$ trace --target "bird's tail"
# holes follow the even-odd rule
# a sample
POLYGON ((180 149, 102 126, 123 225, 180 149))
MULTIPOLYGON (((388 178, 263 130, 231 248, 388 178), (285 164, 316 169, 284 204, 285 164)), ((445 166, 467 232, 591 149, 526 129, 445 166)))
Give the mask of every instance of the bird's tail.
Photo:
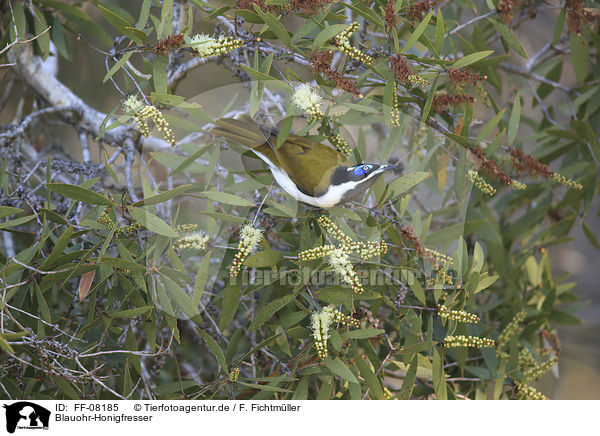
POLYGON ((211 134, 231 140, 249 148, 254 148, 269 141, 270 132, 267 132, 260 126, 248 115, 241 115, 238 119, 230 118, 223 118, 216 120, 215 125, 211 130, 211 134))

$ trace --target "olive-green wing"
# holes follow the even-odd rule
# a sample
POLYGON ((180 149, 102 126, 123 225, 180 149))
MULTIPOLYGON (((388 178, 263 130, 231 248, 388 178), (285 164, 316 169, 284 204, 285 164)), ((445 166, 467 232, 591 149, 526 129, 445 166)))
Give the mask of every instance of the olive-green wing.
POLYGON ((284 143, 277 150, 277 155, 279 159, 280 165, 289 175, 292 180, 294 180, 300 191, 308 195, 318 196, 326 192, 333 171, 337 166, 344 165, 350 165, 348 159, 342 154, 333 148, 309 138, 293 135, 289 135, 284 143), (297 164, 300 159, 302 161, 301 165, 297 164))

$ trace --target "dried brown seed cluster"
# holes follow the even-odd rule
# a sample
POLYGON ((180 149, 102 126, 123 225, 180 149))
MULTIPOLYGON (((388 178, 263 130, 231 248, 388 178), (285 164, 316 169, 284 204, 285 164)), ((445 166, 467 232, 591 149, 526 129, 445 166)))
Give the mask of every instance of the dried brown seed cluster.
POLYGON ((168 37, 157 42, 154 48, 154 53, 166 54, 172 49, 181 48, 184 42, 184 37, 183 32, 179 34, 168 36, 168 37))
POLYGON ((479 159, 481 167, 490 173, 493 177, 502 182, 506 185, 511 186, 513 185, 513 181, 504 171, 498 164, 495 160, 486 157, 483 149, 478 146, 474 146, 471 150, 475 156, 479 159))
POLYGON ((304 13, 314 13, 318 11, 323 9, 326 5, 332 3, 333 0, 290 0, 290 9, 294 11, 300 11, 304 13))
POLYGON ((384 18, 388 29, 391 29, 395 27, 395 21, 396 15, 394 9, 395 1, 393 0, 388 0, 385 10, 384 18))
POLYGON ((473 103, 475 100, 473 96, 466 94, 458 94, 454 95, 445 93, 441 93, 434 96, 432 103, 432 107, 436 113, 441 112, 448 107, 455 107, 461 104, 466 103, 473 103))
POLYGON ((500 0, 497 6, 497 10, 501 15, 502 19, 505 24, 512 24, 513 19, 515 11, 517 10, 521 3, 521 0, 500 0))
POLYGON ((566 15, 566 19, 568 24, 568 28, 570 33, 575 33, 580 36, 582 32, 582 26, 586 23, 587 19, 586 14, 584 7, 584 0, 566 0, 565 3, 566 15))
POLYGON ((517 170, 521 171, 525 171, 532 174, 540 175, 547 179, 550 178, 559 183, 569 187, 569 188, 581 190, 584 187, 579 183, 569 179, 553 171, 546 165, 541 163, 534 157, 525 153, 521 150, 515 147, 511 147, 509 151, 512 157, 517 170))
POLYGON ((363 98, 353 81, 346 79, 336 70, 332 69, 331 64, 333 53, 330 51, 320 51, 312 55, 310 62, 310 66, 313 73, 319 72, 334 81, 337 87, 346 91, 355 96, 363 98))
POLYGON ((467 83, 474 83, 478 81, 485 80, 487 79, 487 76, 469 72, 461 69, 457 69, 449 68, 448 71, 449 78, 452 86, 458 86, 467 83))
POLYGON ((414 74, 412 69, 405 57, 401 55, 395 55, 390 57, 391 68, 394 75, 396 79, 400 82, 407 82, 410 76, 414 74))
POLYGON ((416 22, 422 21, 423 17, 423 13, 430 11, 434 7, 441 1, 437 0, 424 0, 418 2, 411 6, 406 9, 406 15, 407 19, 413 23, 413 27, 416 22))

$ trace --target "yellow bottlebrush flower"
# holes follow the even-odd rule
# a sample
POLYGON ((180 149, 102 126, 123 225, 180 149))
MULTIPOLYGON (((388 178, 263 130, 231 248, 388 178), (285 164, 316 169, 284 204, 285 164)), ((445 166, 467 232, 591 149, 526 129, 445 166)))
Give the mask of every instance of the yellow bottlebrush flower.
POLYGON ((548 400, 548 398, 534 388, 523 383, 515 382, 515 386, 517 387, 517 398, 525 400, 548 400))
POLYGON ((479 173, 474 170, 470 169, 467 173, 467 179, 478 189, 482 192, 492 197, 496 192, 496 190, 479 175, 479 173))
POLYGON ((181 237, 175 242, 175 247, 181 249, 193 249, 202 250, 206 248, 206 245, 209 239, 208 235, 202 232, 193 232, 181 237))
POLYGON ((509 324, 505 328, 498 338, 498 345, 497 349, 500 350, 504 349, 508 344, 513 335, 515 334, 519 327, 519 323, 521 323, 525 318, 525 311, 521 311, 515 315, 509 324))
POLYGON ((391 125, 394 127, 399 127, 400 125, 400 117, 399 104, 397 92, 397 84, 394 80, 393 84, 393 88, 392 92, 393 94, 393 98, 391 110, 391 125))
POLYGON ((438 304, 437 309, 438 314, 440 318, 459 321, 459 322, 472 323, 478 323, 481 319, 475 314, 470 313, 460 310, 449 310, 446 306, 438 304))
POLYGON ((335 322, 353 327, 358 327, 359 325, 358 320, 350 316, 342 314, 340 311, 331 306, 323 308, 320 312, 314 312, 311 317, 311 325, 313 332, 313 337, 315 341, 315 347, 320 358, 324 359, 328 357, 327 342, 329 335, 329 328, 331 324, 335 322))
POLYGON ((249 254, 257 248, 263 236, 263 230, 255 227, 251 224, 246 224, 240 233, 240 240, 238 245, 237 252, 235 256, 231 267, 230 274, 233 277, 238 274, 244 261, 249 254))
POLYGON ((336 247, 332 245, 325 245, 323 246, 317 247, 309 249, 303 251, 298 254, 298 259, 302 261, 318 259, 326 256, 330 254, 332 250, 336 247))
POLYGON ((581 183, 571 180, 557 173, 555 173, 551 176, 553 180, 570 188, 573 189, 581 190, 583 187, 581 183))
POLYGON ((330 143, 334 145, 338 151, 339 151, 346 156, 349 157, 351 156, 351 150, 349 145, 345 138, 343 138, 340 134, 336 134, 334 135, 333 135, 328 138, 330 143))
POLYGON ((226 53, 234 49, 242 46, 243 42, 242 40, 235 38, 223 36, 216 38, 203 34, 197 34, 191 37, 189 45, 194 49, 195 49, 199 57, 207 57, 219 55, 226 53))
POLYGON ((172 130, 161 112, 155 107, 151 105, 147 105, 136 112, 134 116, 141 134, 146 137, 150 137, 150 129, 147 122, 148 119, 152 119, 156 127, 161 133, 166 141, 172 146, 176 146, 176 141, 172 130))
POLYGON ((345 54, 349 57, 369 65, 373 63, 373 58, 363 53, 357 48, 352 46, 350 42, 350 38, 353 33, 358 29, 359 25, 357 22, 354 22, 339 34, 335 38, 335 42, 340 51, 345 54))
POLYGON ((527 185, 516 180, 511 180, 510 184, 511 188, 519 190, 525 190, 527 186, 527 185))
POLYGON ((413 74, 408 76, 407 81, 413 84, 415 84, 421 87, 424 87, 430 83, 425 79, 419 76, 413 74))
POLYGON ((322 215, 317 221, 325 230, 337 239, 346 244, 352 244, 353 242, 351 238, 347 235, 334 223, 331 220, 328 216, 322 215))
POLYGON ((541 364, 537 364, 533 367, 527 370, 523 373, 526 380, 531 380, 538 379, 555 365, 559 364, 558 363, 558 357, 553 357, 553 358, 541 364))
POLYGON ((181 225, 176 226, 175 230, 179 233, 186 233, 191 232, 197 230, 198 226, 197 224, 179 224, 181 225))
POLYGON ((460 347, 472 347, 476 348, 489 347, 494 347, 495 342, 491 339, 472 336, 459 335, 457 336, 447 336, 444 340, 444 346, 449 348, 460 347))
POLYGON ((308 124, 313 123, 323 116, 320 106, 323 100, 319 94, 308 84, 301 84, 296 88, 291 101, 301 110, 309 113, 308 124))
POLYGON ((232 383, 234 383, 238 380, 240 372, 239 368, 235 367, 237 368, 232 368, 229 374, 229 381, 232 383))
POLYGON ((329 255, 329 263, 337 274, 341 276, 344 281, 351 286, 356 293, 362 293, 363 289, 362 285, 349 259, 347 254, 343 248, 334 248, 329 255))
POLYGON ((128 114, 132 115, 136 113, 144 107, 144 104, 139 100, 137 96, 133 95, 131 95, 122 103, 123 111, 128 114))

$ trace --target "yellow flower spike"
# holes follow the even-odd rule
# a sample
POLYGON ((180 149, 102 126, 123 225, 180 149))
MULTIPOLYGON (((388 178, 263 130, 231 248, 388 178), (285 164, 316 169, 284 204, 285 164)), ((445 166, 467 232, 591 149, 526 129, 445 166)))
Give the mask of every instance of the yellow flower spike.
POLYGON ((408 76, 407 81, 413 84, 415 84, 421 87, 424 87, 430 83, 425 79, 419 76, 413 74, 408 76))
POLYGON ((458 310, 449 310, 446 306, 438 304, 437 309, 438 314, 441 318, 451 320, 455 320, 460 322, 469 323, 477 323, 480 321, 480 317, 478 315, 458 310))
POLYGON ((460 335, 458 336, 447 336, 444 340, 444 346, 449 347, 447 348, 464 347, 478 348, 487 347, 494 347, 495 343, 492 339, 476 337, 477 336, 470 336, 460 335))
POLYGON ((350 25, 343 31, 335 37, 335 42, 340 51, 345 54, 349 57, 353 59, 357 60, 367 65, 371 65, 373 62, 373 58, 363 53, 358 49, 350 44, 350 38, 353 33, 358 29, 359 25, 356 21, 350 25))
POLYGON ((308 112, 309 116, 307 122, 311 124, 321 118, 323 114, 320 108, 323 100, 319 94, 308 84, 302 84, 296 88, 291 101, 302 111, 308 112))
POLYGON ((332 306, 324 307, 320 312, 314 312, 311 317, 311 325, 313 332, 313 336, 318 356, 322 359, 326 359, 328 355, 327 342, 329 338, 329 328, 334 322, 353 327, 359 327, 359 321, 349 316, 343 314, 332 306))
POLYGON ((328 216, 322 215, 317 221, 325 230, 337 239, 346 244, 352 244, 354 241, 348 236, 334 223, 331 220, 328 216))
POLYGON ((525 400, 548 400, 548 398, 534 388, 523 383, 515 382, 515 386, 517 387, 517 398, 525 400))
POLYGON ((393 88, 392 92, 393 98, 391 110, 391 125, 394 127, 399 127, 400 125, 400 117, 399 104, 397 92, 397 85, 395 81, 393 83, 393 88))
POLYGON ((229 374, 229 380, 232 384, 233 383, 237 382, 240 373, 240 369, 236 367, 237 368, 232 368, 229 374))
POLYGON ((150 130, 146 120, 152 119, 156 127, 161 133, 166 141, 173 147, 177 145, 172 129, 170 129, 169 125, 164 116, 155 106, 147 105, 137 112, 134 116, 141 134, 146 137, 150 137, 150 130))
POLYGON ((329 255, 329 263, 333 269, 346 283, 350 285, 355 292, 360 294, 364 290, 356 273, 346 253, 343 248, 335 248, 329 255))
POLYGON ((516 180, 511 180, 510 187, 511 185, 511 188, 519 190, 525 190, 527 186, 527 185, 516 180))
POLYGON ((298 254, 298 259, 301 261, 312 260, 324 257, 330 254, 330 252, 336 247, 332 245, 325 245, 323 246, 317 247, 309 249, 303 251, 298 254))
POLYGON ((218 39, 204 34, 196 34, 190 39, 190 44, 196 52, 198 56, 202 58, 221 55, 240 47, 243 45, 243 41, 239 39, 231 37, 221 36, 218 39))
POLYGON ((507 346, 510 340, 519 328, 519 324, 525 319, 525 311, 521 311, 515 315, 509 324, 505 328, 501 334, 498 339, 498 345, 497 349, 501 350, 507 346))
POLYGON ((209 239, 208 235, 202 232, 193 232, 189 234, 179 238, 175 243, 175 247, 179 249, 193 249, 202 250, 206 249, 206 245, 209 239))
POLYGON ((496 190, 479 175, 479 173, 471 169, 467 173, 467 179, 478 189, 482 192, 492 197, 496 192, 496 190))
POLYGON ((329 137, 329 142, 333 144, 336 148, 339 151, 346 156, 349 157, 351 156, 351 150, 349 145, 347 141, 340 134, 336 134, 329 137))
POLYGON ((552 179, 555 181, 572 189, 581 190, 583 187, 581 183, 574 181, 563 176, 557 173, 552 174, 552 179))
POLYGON ((534 367, 524 371, 524 376, 527 381, 532 380, 536 380, 538 379, 555 365, 558 364, 558 356, 551 359, 538 365, 537 362, 534 367))
POLYGON ((233 278, 238 274, 241 269, 243 263, 249 254, 256 249, 263 236, 263 229, 257 228, 250 224, 246 224, 242 229, 240 233, 240 240, 238 244, 237 252, 230 268, 230 274, 233 278))

